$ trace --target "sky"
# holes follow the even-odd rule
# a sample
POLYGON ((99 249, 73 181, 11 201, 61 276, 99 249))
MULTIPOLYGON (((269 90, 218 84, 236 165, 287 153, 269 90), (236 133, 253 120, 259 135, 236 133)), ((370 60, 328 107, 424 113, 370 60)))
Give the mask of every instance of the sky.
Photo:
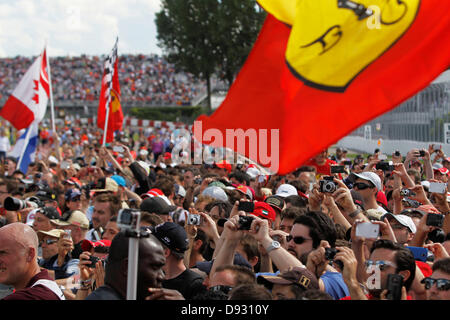
POLYGON ((78 56, 82 54, 93 55, 109 54, 118 35, 119 38, 119 54, 127 53, 136 54, 140 53, 147 54, 154 53, 161 54, 161 49, 157 46, 156 39, 155 13, 160 10, 160 0, 0 0, 0 58, 8 57, 23 56, 31 57, 40 54, 46 42, 49 56, 78 56))

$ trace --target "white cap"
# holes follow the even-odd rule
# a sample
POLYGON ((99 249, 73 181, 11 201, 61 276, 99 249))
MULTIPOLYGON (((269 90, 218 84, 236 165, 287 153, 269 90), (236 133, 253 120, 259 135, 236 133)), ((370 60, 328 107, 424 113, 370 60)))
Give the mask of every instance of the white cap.
POLYGON ((255 178, 261 174, 259 170, 258 169, 254 167, 251 167, 247 169, 246 172, 250 177, 250 178, 254 179, 255 178))
POLYGON ((400 214, 396 214, 388 213, 382 217, 383 221, 386 216, 389 220, 389 217, 393 217, 398 222, 409 229, 411 233, 416 233, 417 229, 416 230, 416 226, 411 218, 408 216, 400 214))
POLYGON ((379 192, 382 188, 381 184, 381 180, 379 176, 376 173, 372 172, 361 172, 363 173, 355 174, 357 173, 352 173, 349 178, 350 178, 350 180, 354 182, 356 179, 355 177, 368 181, 372 182, 379 192))
POLYGON ((149 164, 145 163, 147 162, 141 161, 137 161, 138 163, 142 168, 146 170, 148 176, 150 173, 150 168, 149 164))
POLYGON ((293 195, 298 195, 298 193, 297 189, 293 186, 289 184, 283 184, 278 187, 278 188, 275 195, 283 197, 283 198, 286 197, 293 195))
POLYGON ((215 199, 224 201, 228 201, 228 197, 224 190, 221 188, 217 186, 212 186, 204 189, 204 190, 202 193, 203 195, 211 197, 215 199))

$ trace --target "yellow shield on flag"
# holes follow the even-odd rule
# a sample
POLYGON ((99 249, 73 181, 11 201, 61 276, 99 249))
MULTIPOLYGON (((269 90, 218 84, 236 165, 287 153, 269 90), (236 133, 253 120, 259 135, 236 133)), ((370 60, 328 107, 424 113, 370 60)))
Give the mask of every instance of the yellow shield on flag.
MULTIPOLYGON (((287 4, 277 6, 276 1, 264 0, 259 0, 262 6, 276 17, 283 17, 283 22, 293 25, 286 51, 286 60, 291 72, 308 85, 325 90, 343 92, 357 75, 386 51, 407 31, 414 21, 420 6, 420 0, 360 0, 356 1, 334 0, 296 0, 295 14, 292 23, 285 21, 292 18, 286 13, 287 4)), ((292 9, 292 0, 281 0, 291 2, 292 9)))

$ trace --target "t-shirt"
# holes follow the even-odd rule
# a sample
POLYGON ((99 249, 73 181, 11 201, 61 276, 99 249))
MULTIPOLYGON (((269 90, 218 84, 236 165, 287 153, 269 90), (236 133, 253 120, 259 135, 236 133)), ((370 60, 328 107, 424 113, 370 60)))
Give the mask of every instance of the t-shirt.
POLYGON ((316 168, 317 174, 318 175, 324 175, 328 176, 331 175, 331 165, 333 165, 338 164, 334 161, 329 159, 326 159, 326 161, 324 165, 319 165, 315 162, 314 158, 306 163, 305 162, 305 166, 313 166, 316 168))
POLYGON ((87 300, 125 300, 125 297, 122 297, 116 290, 109 286, 105 285, 103 285, 95 290, 84 299, 87 300))
POLYGON ((43 270, 34 276, 29 282, 24 289, 18 290, 2 299, 5 300, 60 300, 60 298, 51 290, 47 287, 43 285, 39 284, 35 286, 33 286, 37 281, 42 279, 49 280, 53 280, 49 276, 47 270, 43 270))
POLYGON ((349 292, 346 284, 345 283, 341 273, 337 272, 326 271, 320 278, 323 282, 325 287, 325 291, 336 300, 340 299, 344 297, 349 296, 349 292))
POLYGON ((186 300, 191 299, 196 295, 203 291, 207 289, 203 284, 203 278, 197 273, 189 269, 187 269, 178 276, 174 278, 163 281, 162 286, 163 288, 177 290, 181 293, 186 300))

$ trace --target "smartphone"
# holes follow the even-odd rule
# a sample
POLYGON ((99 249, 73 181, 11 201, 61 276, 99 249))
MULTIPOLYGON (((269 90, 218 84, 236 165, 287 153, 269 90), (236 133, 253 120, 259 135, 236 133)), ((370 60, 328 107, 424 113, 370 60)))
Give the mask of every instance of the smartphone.
POLYGON ((378 154, 378 159, 381 160, 387 160, 387 155, 383 154, 379 155, 378 154))
POLYGON ((434 193, 445 194, 447 189, 447 185, 446 183, 430 182, 429 191, 429 192, 434 193))
POLYGON ((376 239, 379 235, 379 225, 368 222, 363 222, 365 223, 360 223, 356 225, 356 236, 359 237, 367 238, 372 239, 376 239))
POLYGON ((114 146, 113 149, 114 152, 122 153, 124 152, 124 148, 120 146, 114 146))
POLYGON ((65 233, 64 238, 65 239, 72 239, 71 236, 71 230, 65 230, 66 235, 65 233))
POLYGON ((345 173, 345 166, 343 165, 332 165, 331 168, 331 172, 332 174, 337 173, 345 173))
POLYGON ((254 203, 252 202, 244 201, 240 201, 238 207, 238 211, 242 211, 251 213, 252 212, 254 211, 254 203))
POLYGON ((425 262, 427 261, 428 253, 428 249, 421 247, 414 247, 409 246, 405 247, 407 248, 413 253, 414 257, 414 259, 420 261, 425 262))
POLYGON ((62 161, 60 165, 60 168, 64 170, 69 168, 70 166, 70 164, 66 161, 62 161))
POLYGON ((402 276, 398 274, 388 274, 387 283, 387 291, 388 289, 387 298, 389 300, 401 300, 401 295, 403 283, 403 276, 402 276))
POLYGON ((426 225, 429 226, 433 226, 441 228, 443 225, 445 216, 441 214, 432 213, 428 213, 426 221, 426 225))

